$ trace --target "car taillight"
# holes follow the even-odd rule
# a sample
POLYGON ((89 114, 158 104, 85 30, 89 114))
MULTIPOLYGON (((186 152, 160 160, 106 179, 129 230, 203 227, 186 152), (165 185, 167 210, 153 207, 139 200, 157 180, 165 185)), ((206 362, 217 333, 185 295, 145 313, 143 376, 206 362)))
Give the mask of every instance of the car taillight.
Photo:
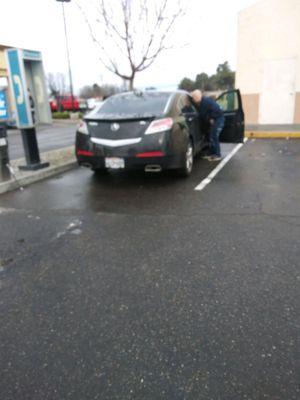
POLYGON ((85 121, 80 121, 77 127, 77 131, 82 134, 88 135, 88 130, 87 125, 85 121))
POLYGON ((137 153, 136 156, 138 158, 146 158, 159 157, 163 157, 164 155, 164 153, 160 151, 151 151, 153 152, 149 152, 137 153))
POLYGON ((90 156, 94 156, 94 153, 90 151, 84 150, 82 150, 78 149, 77 151, 77 155, 90 156))
POLYGON ((159 133, 165 131, 166 131, 172 128, 173 122, 172 118, 165 118, 163 119, 155 120, 150 124, 145 133, 146 134, 150 134, 159 133))

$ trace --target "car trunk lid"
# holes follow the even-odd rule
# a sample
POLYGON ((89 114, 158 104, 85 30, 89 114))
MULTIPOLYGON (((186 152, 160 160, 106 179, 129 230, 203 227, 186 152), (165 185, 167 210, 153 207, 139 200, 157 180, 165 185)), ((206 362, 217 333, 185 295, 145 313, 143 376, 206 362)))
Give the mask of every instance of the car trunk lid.
POLYGON ((116 140, 136 138, 142 137, 144 133, 154 117, 149 118, 127 119, 106 120, 92 119, 86 120, 87 125, 90 136, 95 138, 112 140, 116 140))

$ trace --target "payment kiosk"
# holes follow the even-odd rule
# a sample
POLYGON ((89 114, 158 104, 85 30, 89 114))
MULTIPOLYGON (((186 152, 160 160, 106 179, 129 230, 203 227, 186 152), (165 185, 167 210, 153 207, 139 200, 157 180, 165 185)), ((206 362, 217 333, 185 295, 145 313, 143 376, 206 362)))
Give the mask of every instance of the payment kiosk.
POLYGON ((36 51, 17 49, 7 49, 6 55, 11 93, 15 112, 17 126, 21 131, 27 165, 19 167, 21 169, 34 170, 47 167, 50 163, 41 163, 39 153, 36 135, 35 125, 39 123, 52 123, 51 114, 47 93, 41 53, 36 51))

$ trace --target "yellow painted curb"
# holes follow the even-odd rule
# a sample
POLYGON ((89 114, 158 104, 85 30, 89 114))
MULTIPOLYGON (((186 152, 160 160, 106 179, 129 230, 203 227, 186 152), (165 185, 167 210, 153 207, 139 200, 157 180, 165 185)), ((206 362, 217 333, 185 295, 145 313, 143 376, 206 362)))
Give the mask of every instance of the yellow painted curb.
POLYGON ((245 137, 250 138, 300 138, 300 132, 284 132, 264 131, 246 131, 245 133, 245 137))

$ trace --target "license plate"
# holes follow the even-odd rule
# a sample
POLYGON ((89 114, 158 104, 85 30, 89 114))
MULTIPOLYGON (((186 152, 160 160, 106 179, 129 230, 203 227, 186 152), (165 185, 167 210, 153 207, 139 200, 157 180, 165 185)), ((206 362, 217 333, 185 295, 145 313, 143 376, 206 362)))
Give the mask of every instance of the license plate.
POLYGON ((106 168, 117 169, 121 169, 125 168, 125 163, 123 158, 111 157, 106 157, 105 160, 105 166, 106 168))

